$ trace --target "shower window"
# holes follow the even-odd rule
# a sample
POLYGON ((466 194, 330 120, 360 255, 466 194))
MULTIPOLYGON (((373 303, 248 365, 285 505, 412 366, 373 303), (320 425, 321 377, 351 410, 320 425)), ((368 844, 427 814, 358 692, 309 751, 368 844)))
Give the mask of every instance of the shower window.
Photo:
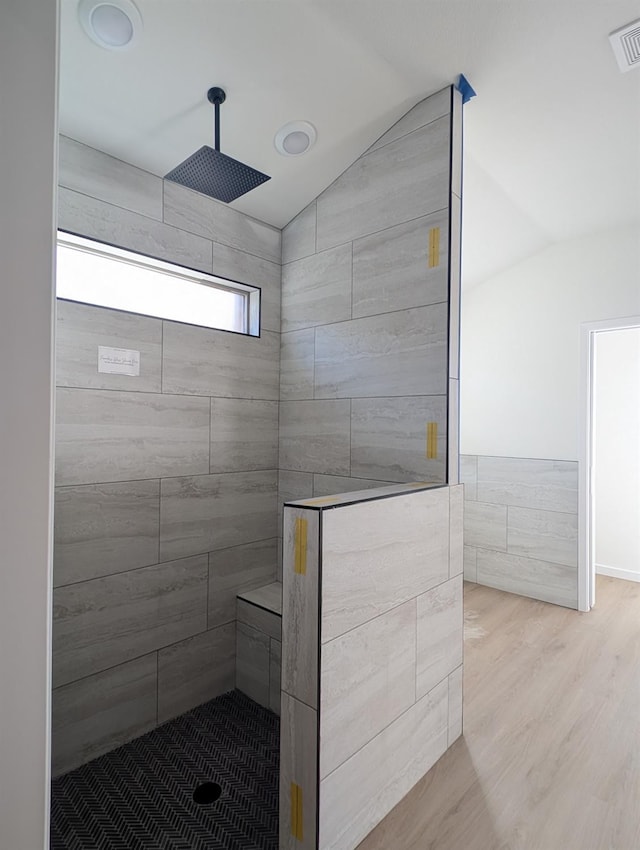
POLYGON ((260 292, 258 288, 234 282, 59 231, 57 253, 57 297, 63 299, 195 325, 257 336, 259 332, 259 314, 260 292))

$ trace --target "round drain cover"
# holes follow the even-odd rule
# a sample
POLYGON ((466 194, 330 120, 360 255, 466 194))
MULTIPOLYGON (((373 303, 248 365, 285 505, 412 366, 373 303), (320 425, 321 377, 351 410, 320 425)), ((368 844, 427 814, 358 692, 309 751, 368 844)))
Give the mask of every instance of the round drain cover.
POLYGON ((197 786, 193 794, 193 799, 197 804, 204 805, 211 804, 217 801, 221 795, 222 789, 219 784, 212 782, 206 782, 197 786))

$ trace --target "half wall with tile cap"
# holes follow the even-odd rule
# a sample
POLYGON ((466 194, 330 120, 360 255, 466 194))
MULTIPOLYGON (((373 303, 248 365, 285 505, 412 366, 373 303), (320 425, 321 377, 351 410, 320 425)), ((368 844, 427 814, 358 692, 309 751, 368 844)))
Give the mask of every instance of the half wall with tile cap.
POLYGON ((462 733, 462 645, 463 487, 418 483, 397 485, 291 503, 284 507, 283 576, 280 815, 280 850, 353 850, 429 769, 462 733))

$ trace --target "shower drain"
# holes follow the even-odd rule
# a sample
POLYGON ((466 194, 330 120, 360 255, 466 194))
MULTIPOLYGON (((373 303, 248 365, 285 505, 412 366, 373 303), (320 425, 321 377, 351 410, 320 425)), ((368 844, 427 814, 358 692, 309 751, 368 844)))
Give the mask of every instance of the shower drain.
POLYGON ((212 782, 204 782, 197 786, 193 794, 193 798, 194 802, 200 805, 207 805, 215 802, 221 797, 222 789, 219 784, 212 782))

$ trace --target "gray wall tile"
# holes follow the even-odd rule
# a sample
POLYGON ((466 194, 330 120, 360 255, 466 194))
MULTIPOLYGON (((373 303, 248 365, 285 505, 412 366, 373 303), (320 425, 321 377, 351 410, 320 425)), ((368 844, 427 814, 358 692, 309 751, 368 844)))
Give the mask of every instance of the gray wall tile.
POLYGON ((280 405, 280 467, 288 470, 326 473, 340 475, 350 475, 350 400, 309 400, 307 401, 283 401, 280 405))
POLYGON ((121 572, 157 563, 159 542, 159 512, 160 480, 149 480, 57 488, 55 501, 54 548, 54 587, 121 572))
POLYGON ((285 508, 283 547, 283 591, 282 644, 282 690, 314 709, 318 708, 318 641, 319 637, 318 622, 320 604, 319 593, 320 542, 319 537, 320 514, 316 511, 289 507, 285 508), (296 571, 296 529, 299 522, 306 523, 305 571, 296 571))
POLYGON ((449 114, 451 109, 451 87, 447 87, 421 101, 409 111, 375 142, 368 151, 372 151, 408 134, 437 119, 449 114))
POLYGON ((315 397, 320 398, 405 396, 412 395, 445 395, 447 390, 447 307, 441 304, 350 321, 318 328, 316 334, 315 397))
POLYGON ((269 704, 270 710, 280 716, 281 692, 281 642, 273 639, 270 640, 270 667, 269 671, 270 679, 269 704))
POLYGON ((450 531, 449 564, 449 577, 452 578, 463 573, 464 523, 464 506, 463 489, 462 485, 450 486, 450 517, 449 519, 450 531))
POLYGON ((282 317, 281 328, 284 332, 351 319, 352 246, 348 244, 295 261, 282 267, 282 317))
POLYGON ((279 264, 228 246, 213 242, 213 274, 217 276, 249 285, 260 287, 262 291, 261 302, 261 325, 263 329, 280 332, 280 312, 281 268, 279 264))
POLYGON ((59 135, 59 162, 58 181, 61 186, 157 220, 162 220, 162 179, 127 163, 65 136, 59 135))
POLYGON ((463 726, 463 668, 461 665, 457 670, 450 674, 448 679, 449 691, 448 722, 448 744, 449 748, 462 734, 463 726))
POLYGON ((54 591, 53 610, 53 678, 55 687, 114 666, 197 633, 206 629, 207 556, 192 558, 144 568, 59 588, 54 591))
POLYGON ((323 512, 322 641, 326 642, 449 579, 449 488, 438 488, 431 490, 414 492, 391 499, 368 501, 348 508, 323 512))
POLYGON ((157 392, 161 390, 162 320, 68 301, 58 300, 57 306, 56 359, 56 386, 79 387, 118 390, 157 392), (136 350, 140 352, 140 376, 133 376, 98 373, 98 346, 104 346, 136 350))
POLYGON ((411 600, 322 646, 320 689, 320 779, 324 778, 371 740, 412 705, 416 699, 416 599, 411 600))
POLYGON ((282 264, 287 263, 315 253, 316 249, 316 201, 314 200, 286 225, 282 232, 282 264))
POLYGON ((477 496, 479 500, 521 507, 570 513, 576 513, 578 501, 578 462, 516 458, 479 456, 478 461, 478 485, 477 496))
POLYGON ((355 492, 384 486, 390 482, 385 481, 320 474, 314 474, 313 479, 313 494, 309 493, 308 496, 321 497, 325 497, 350 492, 355 492))
POLYGON ((268 707, 270 696, 270 640, 269 636, 239 621, 236 630, 236 687, 249 697, 263 706, 268 707))
POLYGON ((198 553, 214 551, 276 536, 276 503, 277 473, 273 471, 258 471, 171 478, 161 481, 160 557, 163 561, 198 553))
POLYGON ((507 551, 507 506, 489 504, 471 501, 466 503, 464 515, 464 542, 468 545, 503 551, 507 551))
POLYGON ((313 488, 313 484, 314 476, 309 473, 304 473, 283 469, 279 470, 278 496, 279 502, 296 501, 300 499, 308 498, 314 495, 313 488))
POLYGON ((260 338, 169 322, 164 322, 163 368, 163 392, 168 393, 206 395, 218 397, 278 399, 279 389, 279 335, 266 330, 260 338))
POLYGON ((158 651, 158 723, 162 723, 233 689, 235 685, 235 663, 236 645, 235 624, 232 622, 182 641, 158 651))
POLYGON ((312 399, 314 392, 314 367, 315 331, 312 327, 311 328, 281 334, 280 369, 280 396, 281 400, 312 399))
POLYGON ((444 302, 448 297, 448 209, 404 223, 355 241, 353 245, 353 318, 444 302), (429 268, 429 230, 435 227, 440 228, 440 258, 437 266, 429 268))
POLYGON ((278 229, 261 221, 249 217, 225 204, 176 184, 169 181, 164 181, 164 221, 179 228, 223 244, 277 263, 281 262, 281 234, 278 229))
POLYGON ((464 492, 465 500, 475 500, 477 497, 477 466, 478 458, 474 455, 460 455, 460 483, 464 484, 464 492))
POLYGON ((280 641, 282 634, 282 618, 281 614, 266 610, 260 606, 252 604, 242 599, 237 599, 237 620, 245 625, 249 626, 274 639, 280 641))
POLYGON ((321 782, 319 818, 319 846, 325 850, 342 850, 347 847, 354 848, 428 771, 446 750, 448 734, 448 682, 444 681, 419 701, 335 771, 321 782))
POLYGON ((452 113, 451 117, 452 127, 452 147, 453 148, 451 182, 452 192, 460 199, 462 195, 462 160, 463 138, 463 111, 462 94, 454 87, 452 90, 452 113))
POLYGON ((462 576, 458 576, 419 596, 417 600, 417 636, 416 693, 418 698, 424 696, 463 663, 463 583, 462 576))
POLYGON ((432 122, 408 135, 362 156, 317 198, 317 249, 320 251, 447 207, 449 195, 449 117, 445 116, 432 122))
POLYGON ((577 567, 578 561, 578 515, 512 507, 508 507, 507 548, 510 553, 521 555, 570 566, 577 567))
POLYGON ((275 469, 278 464, 278 402, 246 399, 211 398, 211 442, 210 469, 211 473, 275 469))
POLYGON ((221 624, 235 620, 237 593, 265 585, 275 580, 277 569, 277 542, 275 537, 209 553, 208 625, 210 629, 221 624))
POLYGON ((190 268, 212 273, 212 246, 209 240, 138 214, 61 187, 58 193, 58 225, 60 229, 68 231, 190 268))
POLYGON ((209 472, 209 428, 210 408, 209 399, 142 393, 58 388, 57 395, 56 435, 56 484, 61 485, 109 482, 209 472))
POLYGON ((419 480, 444 483, 446 472, 446 430, 447 426, 446 396, 423 396, 404 398, 353 399, 351 422, 351 469, 354 476, 384 481, 403 482, 419 480), (438 426, 437 458, 427 458, 427 423, 435 420, 438 426))
POLYGON ((317 850, 317 802, 318 798, 317 777, 317 728, 318 720, 317 711, 283 692, 281 701, 280 774, 279 780, 280 798, 279 814, 280 818, 280 850, 317 850), (291 830, 291 814, 292 806, 291 791, 293 782, 301 789, 303 814, 302 827, 303 840, 298 840, 291 830))
POLYGON ((145 733, 157 725, 157 659, 156 652, 54 690, 52 710, 52 773, 56 776, 73 769, 145 733))
POLYGON ((577 568, 510 554, 477 549, 477 579, 478 583, 509 592, 572 608, 577 608, 577 568))
POLYGON ((477 550, 474 546, 465 545, 464 548, 463 558, 464 568, 464 580, 476 583, 477 581, 477 550))

